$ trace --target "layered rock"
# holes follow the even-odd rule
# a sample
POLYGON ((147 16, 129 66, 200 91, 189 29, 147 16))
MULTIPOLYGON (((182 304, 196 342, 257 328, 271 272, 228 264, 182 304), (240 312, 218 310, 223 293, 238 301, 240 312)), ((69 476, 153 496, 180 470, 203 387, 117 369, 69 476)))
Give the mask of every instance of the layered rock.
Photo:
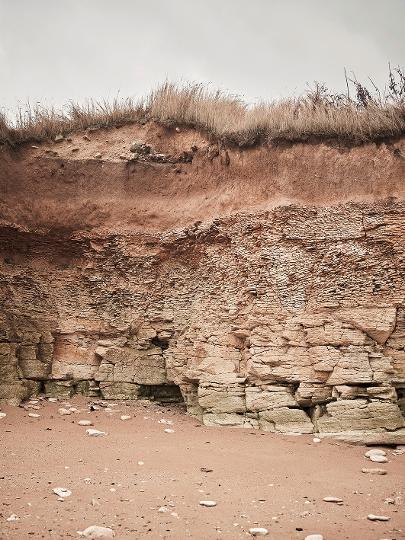
POLYGON ((67 398, 75 393, 114 399, 156 398, 168 401, 183 398, 189 412, 208 425, 256 428, 281 433, 317 433, 367 441, 404 442, 405 378, 405 222, 403 140, 350 148, 323 144, 265 145, 249 150, 227 149, 192 130, 172 130, 152 124, 90 133, 84 145, 81 133, 56 145, 0 151, 0 331, 0 398, 17 403, 39 392, 67 398), (129 160, 120 154, 135 141, 149 148, 147 156, 129 160), (102 159, 93 158, 102 149, 102 159))
POLYGON ((404 422, 401 410, 405 388, 404 227, 400 226, 404 205, 391 202, 375 204, 354 204, 326 209, 287 207, 260 214, 235 216, 165 234, 80 235, 58 238, 27 233, 10 228, 3 229, 1 274, 2 294, 0 361, 1 376, 0 397, 15 402, 43 390, 50 395, 69 396, 76 392, 116 399, 131 399, 150 394, 151 389, 180 387, 189 411, 208 425, 247 427, 282 433, 346 434, 352 438, 389 433, 392 440, 403 440, 404 422), (378 226, 367 226, 378 218, 378 226))

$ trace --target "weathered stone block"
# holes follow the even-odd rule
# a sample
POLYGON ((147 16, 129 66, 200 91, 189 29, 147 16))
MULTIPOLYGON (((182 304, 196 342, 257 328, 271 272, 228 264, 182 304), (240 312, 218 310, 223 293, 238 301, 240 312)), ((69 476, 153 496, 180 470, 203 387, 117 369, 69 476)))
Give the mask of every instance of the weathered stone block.
POLYGON ((259 413, 259 427, 265 431, 285 433, 311 433, 314 431, 314 427, 308 415, 301 409, 292 409, 284 407, 265 411, 259 413))
POLYGON ((164 358, 161 353, 161 349, 155 347, 146 351, 139 351, 127 348, 109 348, 105 354, 99 367, 94 376, 95 380, 99 381, 120 382, 130 382, 147 385, 157 385, 167 383, 166 371, 164 358))
POLYGON ((366 431, 381 430, 395 430, 404 426, 404 420, 397 404, 386 402, 374 401, 370 403, 363 399, 356 399, 352 400, 341 400, 330 403, 326 406, 324 414, 317 421, 317 426, 320 432, 366 431))
POLYGON ((364 332, 377 342, 377 343, 384 344, 392 333, 395 327, 397 309, 393 306, 384 306, 382 307, 361 307, 346 309, 341 309, 335 315, 342 320, 349 322, 364 332))
POLYGON ((198 402, 201 407, 211 412, 228 413, 244 413, 246 410, 244 381, 235 376, 217 376, 215 379, 211 378, 208 380, 201 381, 198 390, 198 402))
POLYGON ((50 397, 70 398, 74 393, 74 384, 72 380, 60 381, 45 381, 45 394, 50 397))
POLYGON ((0 401, 4 401, 11 405, 17 406, 22 402, 33 396, 39 395, 40 388, 40 384, 34 381, 22 381, 8 382, 0 384, 0 401))
POLYGON ((134 400, 138 399, 139 395, 139 390, 140 386, 137 384, 125 382, 100 382, 100 386, 99 384, 101 394, 104 399, 125 400, 134 400))
POLYGON ((238 427, 245 427, 245 423, 250 428, 249 420, 248 422, 243 414, 231 413, 204 413, 203 417, 203 421, 204 425, 209 426, 215 426, 238 427))
POLYGON ((329 401, 332 397, 332 388, 329 386, 320 385, 320 384, 317 385, 301 382, 295 394, 295 398, 297 402, 300 406, 306 407, 311 406, 329 401))
POLYGON ((52 345, 43 344, 40 351, 37 346, 27 345, 21 345, 17 351, 18 359, 18 366, 20 367, 23 377, 29 379, 46 380, 49 376, 51 372, 52 353, 49 354, 48 346, 52 349, 52 345))
POLYGON ((246 410, 255 412, 282 407, 292 407, 297 406, 297 403, 290 388, 281 386, 272 386, 268 385, 260 388, 251 386, 246 388, 246 410))

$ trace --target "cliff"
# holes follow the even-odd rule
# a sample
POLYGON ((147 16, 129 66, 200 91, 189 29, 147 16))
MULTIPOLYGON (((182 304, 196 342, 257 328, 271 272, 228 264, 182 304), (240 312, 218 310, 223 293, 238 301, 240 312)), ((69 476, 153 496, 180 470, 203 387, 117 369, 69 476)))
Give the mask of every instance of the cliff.
POLYGON ((75 134, 59 142, 0 148, 0 295, 0 398, 17 402, 39 392, 65 397, 77 392, 114 399, 149 397, 165 400, 185 399, 188 411, 208 425, 244 426, 284 433, 317 433, 365 441, 404 442, 405 374, 405 203, 405 139, 351 146, 325 142, 263 145, 248 149, 227 148, 188 128, 169 129, 149 123, 75 134))

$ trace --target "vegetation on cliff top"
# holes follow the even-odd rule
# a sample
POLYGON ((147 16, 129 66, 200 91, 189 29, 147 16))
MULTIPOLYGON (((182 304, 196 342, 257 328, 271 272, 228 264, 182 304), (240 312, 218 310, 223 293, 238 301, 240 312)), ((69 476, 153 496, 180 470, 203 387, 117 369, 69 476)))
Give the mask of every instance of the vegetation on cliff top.
POLYGON ((405 72, 399 68, 390 69, 387 87, 382 93, 370 79, 372 90, 355 80, 346 78, 347 94, 332 94, 325 86, 318 83, 303 96, 259 103, 251 107, 236 96, 218 91, 213 91, 200 84, 179 85, 166 82, 152 92, 147 98, 137 101, 130 99, 115 99, 110 102, 100 102, 90 101, 83 105, 71 102, 62 110, 28 105, 19 111, 14 121, 10 123, 4 114, 0 114, 0 143, 16 144, 50 139, 60 135, 91 128, 110 127, 133 123, 144 123, 148 121, 156 121, 165 125, 188 126, 202 130, 209 136, 228 144, 235 144, 242 147, 273 141, 304 141, 312 137, 334 139, 349 142, 358 143, 405 135, 405 72))

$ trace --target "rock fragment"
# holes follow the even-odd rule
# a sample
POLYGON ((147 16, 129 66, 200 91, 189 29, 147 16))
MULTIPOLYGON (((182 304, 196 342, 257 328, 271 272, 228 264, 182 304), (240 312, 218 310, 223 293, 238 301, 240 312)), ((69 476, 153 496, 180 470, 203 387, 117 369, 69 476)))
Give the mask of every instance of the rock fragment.
POLYGON ((131 416, 129 415, 122 415, 121 414, 120 419, 124 421, 132 419, 131 418, 131 416))
POLYGON ((218 504, 217 503, 216 501, 208 500, 203 500, 199 501, 199 503, 201 506, 208 507, 214 507, 218 504))
POLYGON ((324 537, 320 534, 312 534, 305 537, 305 540, 324 540, 324 537))
POLYGON ((5 520, 9 522, 10 522, 19 520, 18 516, 16 514, 12 514, 5 520))
POLYGON ((367 517, 368 520, 373 521, 389 521, 391 517, 379 515, 369 514, 367 517))
POLYGON ((269 531, 265 528, 259 527, 254 527, 249 529, 249 533, 253 536, 267 536, 269 531))
POLYGON ((6 413, 2 412, 0 412, 0 419, 5 418, 7 416, 6 413))
POLYGON ((377 454, 375 455, 371 455, 369 459, 371 460, 369 461, 380 463, 384 463, 388 462, 388 460, 385 456, 377 454))
POLYGON ((387 473, 387 471, 383 469, 379 468, 362 468, 362 472, 367 474, 382 475, 386 475, 387 473))
POLYGON ((115 532, 111 528, 100 526, 93 525, 88 527, 83 531, 79 531, 79 535, 83 537, 91 540, 102 539, 110 539, 115 537, 115 532))
POLYGON ((384 456, 386 456, 386 452, 384 450, 375 448, 369 450, 364 454, 366 458, 367 457, 370 458, 375 455, 384 456))
POLYGON ((78 421, 78 425, 83 426, 92 426, 93 424, 94 423, 90 420, 83 419, 78 421))
POLYGON ((34 413, 30 413, 29 412, 28 417, 35 418, 39 418, 40 416, 40 414, 34 413))
POLYGON ((66 488, 62 487, 58 487, 51 490, 57 495, 63 498, 71 496, 72 492, 66 488))
POLYGON ((151 146, 150 146, 146 144, 141 141, 134 141, 129 148, 130 152, 140 154, 146 155, 151 153, 151 146))
POLYGON ((64 415, 70 415, 71 413, 72 412, 68 409, 64 408, 59 408, 58 411, 59 414, 63 416, 64 415))
POLYGON ((95 437, 104 436, 106 433, 102 431, 96 430, 98 429, 92 429, 90 428, 86 430, 87 435, 93 437, 95 437))
POLYGON ((323 498, 323 501, 333 503, 339 504, 343 504, 343 499, 336 497, 332 496, 328 496, 323 498))

